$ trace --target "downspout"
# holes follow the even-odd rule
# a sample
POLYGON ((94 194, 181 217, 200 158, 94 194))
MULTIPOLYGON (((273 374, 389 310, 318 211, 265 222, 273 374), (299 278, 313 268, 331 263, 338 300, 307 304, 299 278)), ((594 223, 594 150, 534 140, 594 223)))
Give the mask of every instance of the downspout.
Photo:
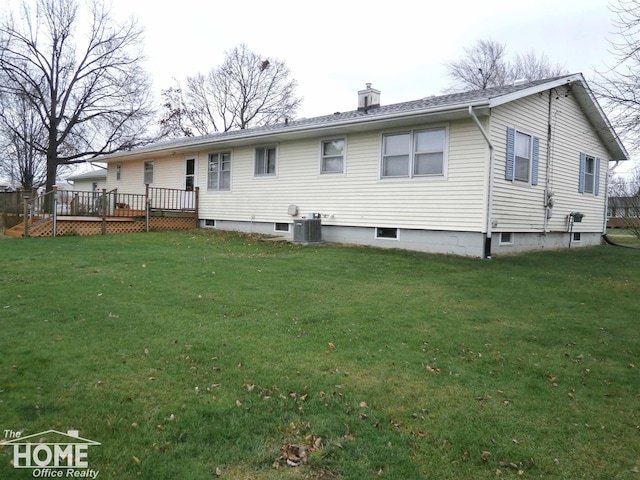
POLYGON ((548 108, 547 131, 546 165, 545 172, 544 208, 543 231, 544 236, 548 233, 548 221, 552 212, 553 202, 552 198, 553 194, 550 189, 551 155, 552 129, 551 119, 552 115, 552 95, 553 91, 549 89, 548 108))
POLYGON ((489 170, 488 174, 489 178, 488 186, 487 207, 486 234, 484 248, 484 258, 491 259, 491 253, 492 231, 493 226, 492 211, 493 200, 494 180, 493 169, 494 171, 494 147, 482 125, 476 115, 471 104, 469 107, 469 114, 476 124, 487 144, 489 149, 489 170))
POLYGON ((607 163, 607 171, 605 179, 605 196, 604 209, 603 232, 603 237, 607 238, 606 237, 608 230, 607 219, 608 221, 608 215, 609 191, 610 173, 615 170, 615 168, 620 164, 617 160, 613 167, 609 168, 607 163))

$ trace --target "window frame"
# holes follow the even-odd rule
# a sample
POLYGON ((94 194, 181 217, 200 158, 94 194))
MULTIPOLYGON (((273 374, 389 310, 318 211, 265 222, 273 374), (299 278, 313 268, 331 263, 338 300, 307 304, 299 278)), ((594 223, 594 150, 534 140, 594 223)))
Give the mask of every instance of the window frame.
POLYGON ((337 175, 344 174, 346 171, 345 164, 346 166, 346 152, 347 146, 346 137, 335 137, 337 138, 326 139, 320 141, 320 175, 337 175), (325 155, 325 145, 326 144, 338 141, 342 142, 342 151, 341 155, 325 155), (326 168, 326 160, 331 159, 335 159, 340 157, 341 163, 341 170, 330 170, 326 168))
POLYGON ((254 177, 262 178, 267 177, 273 177, 277 176, 278 168, 278 145, 274 144, 265 145, 254 147, 254 177), (270 150, 274 151, 273 173, 269 171, 269 162, 268 155, 266 156, 266 160, 264 164, 266 168, 264 170, 266 171, 260 172, 258 170, 258 152, 264 150, 265 154, 270 150))
POLYGON ((513 180, 526 183, 531 183, 533 164, 533 135, 517 129, 516 128, 514 144, 514 169, 513 180), (519 156, 518 146, 520 145, 519 138, 520 136, 524 136, 528 138, 528 152, 527 150, 528 157, 519 156), (525 178, 518 176, 518 167, 519 159, 521 163, 523 159, 526 160, 527 166, 527 177, 525 178))
POLYGON ((291 231, 291 224, 287 222, 275 222, 274 225, 274 232, 279 233, 290 233, 291 231), (287 228, 282 228, 285 227, 287 228))
POLYGON ((399 229, 395 227, 375 227, 375 238, 385 240, 399 240, 399 229), (394 233, 393 235, 391 234, 392 230, 394 233), (389 235, 385 234, 389 232, 389 235))
POLYGON ((599 185, 600 179, 601 159, 595 155, 584 153, 586 152, 580 152, 579 159, 579 167, 578 192, 582 194, 586 194, 595 196, 599 196, 599 185), (592 172, 587 172, 589 164, 591 164, 593 168, 592 172))
POLYGON ((447 125, 438 125, 426 128, 417 128, 393 132, 383 133, 381 140, 381 154, 379 178, 382 180, 405 179, 427 179, 434 180, 447 178, 448 160, 449 130, 447 125), (438 153, 442 151, 441 173, 416 173, 416 168, 418 164, 418 156, 429 154, 438 153), (426 150, 422 151, 418 150, 418 139, 420 134, 426 132, 437 132, 442 131, 442 150, 426 150), (389 144, 387 138, 407 136, 408 140, 407 144, 403 150, 399 151, 388 151, 389 144), (390 169, 390 162, 394 159, 402 161, 404 157, 406 164, 406 173, 390 175, 385 173, 390 169))
POLYGON ((194 191, 196 186, 197 160, 195 156, 189 156, 184 158, 184 185, 185 191, 194 191))
POLYGON ((232 152, 230 149, 217 152, 210 152, 207 157, 207 191, 217 192, 224 191, 231 191, 232 175, 232 167, 233 163, 232 152), (212 157, 217 157, 218 168, 216 172, 211 171, 212 157), (228 184, 227 188, 221 188, 223 177, 223 175, 228 172, 228 184), (212 172, 216 174, 216 186, 212 188, 211 176, 212 172), (228 170, 224 170, 225 163, 228 164, 228 170), (228 155, 228 160, 223 159, 223 155, 228 155))
POLYGON ((540 157, 539 153, 540 147, 540 138, 534 135, 532 132, 519 128, 507 126, 506 147, 506 151, 505 180, 522 185, 536 186, 539 182, 539 169, 540 157), (529 137, 528 178, 516 177, 516 170, 517 159, 522 159, 526 157, 517 156, 518 142, 518 134, 529 137))
POLYGON ((154 172, 155 168, 153 159, 148 161, 144 161, 143 166, 143 183, 146 185, 152 185, 154 182, 154 172), (149 180, 148 182, 149 178, 150 176, 150 182, 149 180))
POLYGON ((121 181, 122 173, 122 163, 117 163, 116 166, 115 170, 116 172, 116 181, 121 181))

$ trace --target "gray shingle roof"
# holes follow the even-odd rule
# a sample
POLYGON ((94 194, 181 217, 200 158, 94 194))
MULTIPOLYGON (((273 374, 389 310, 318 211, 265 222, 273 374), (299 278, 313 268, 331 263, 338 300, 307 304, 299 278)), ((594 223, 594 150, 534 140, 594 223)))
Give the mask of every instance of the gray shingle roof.
POLYGON ((265 126, 251 128, 243 130, 236 130, 199 137, 191 137, 163 142, 165 146, 188 144, 198 140, 212 139, 212 141, 261 133, 273 132, 298 127, 324 126, 345 121, 352 121, 360 119, 364 121, 393 114, 407 114, 413 112, 437 108, 462 106, 479 101, 488 100, 510 94, 559 79, 563 77, 533 81, 515 85, 508 85, 479 90, 428 97, 417 100, 398 103, 394 104, 371 107, 366 110, 354 110, 315 117, 290 120, 286 122, 265 126))
POLYGON ((598 127, 605 137, 605 141, 611 150, 614 158, 626 158, 627 154, 608 121, 590 92, 581 73, 540 80, 528 81, 485 89, 427 97, 411 101, 371 107, 366 110, 353 110, 310 118, 292 119, 281 123, 196 137, 188 137, 163 141, 127 152, 116 153, 107 157, 113 159, 130 155, 139 155, 171 149, 194 148, 204 145, 233 140, 247 139, 273 134, 281 134, 294 132, 311 131, 317 128, 338 127, 343 125, 364 123, 389 118, 397 118, 407 115, 462 109, 472 105, 483 105, 487 106, 518 98, 519 94, 523 96, 567 83, 579 82, 583 84, 586 95, 582 95, 583 107, 589 107, 586 113, 598 127))

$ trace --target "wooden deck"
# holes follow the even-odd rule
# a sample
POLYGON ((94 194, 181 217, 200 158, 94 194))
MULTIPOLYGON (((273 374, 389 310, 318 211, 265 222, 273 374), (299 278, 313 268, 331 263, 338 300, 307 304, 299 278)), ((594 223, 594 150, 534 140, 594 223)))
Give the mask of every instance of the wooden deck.
MULTIPOLYGON (((142 216, 110 216, 105 218, 93 216, 57 216, 54 236, 54 223, 52 217, 44 220, 31 219, 28 231, 28 237, 72 236, 76 235, 83 236, 107 234, 142 233, 147 231, 147 223, 143 212, 142 216)), ((194 212, 169 212, 165 215, 160 212, 152 212, 149 217, 148 226, 148 231, 168 231, 193 229, 197 227, 197 219, 194 212)), ((5 235, 13 237, 24 237, 24 224, 21 223, 5 231, 5 235)))

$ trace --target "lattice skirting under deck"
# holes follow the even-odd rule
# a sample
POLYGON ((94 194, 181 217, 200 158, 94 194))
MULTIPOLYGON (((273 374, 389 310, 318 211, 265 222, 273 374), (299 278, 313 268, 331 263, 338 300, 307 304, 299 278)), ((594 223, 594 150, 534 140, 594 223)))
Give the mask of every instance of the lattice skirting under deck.
MULTIPOLYGON (((72 236, 77 235, 82 236, 99 235, 103 233, 103 225, 101 220, 66 220, 58 218, 56 228, 58 236, 72 236)), ((194 218, 164 217, 151 217, 149 220, 149 231, 166 231, 185 230, 196 228, 196 221, 194 218)), ((105 234, 141 233, 146 231, 146 225, 144 220, 107 220, 105 224, 105 234)), ((51 220, 30 227, 28 232, 30 237, 49 237, 53 236, 53 221, 51 220)))

